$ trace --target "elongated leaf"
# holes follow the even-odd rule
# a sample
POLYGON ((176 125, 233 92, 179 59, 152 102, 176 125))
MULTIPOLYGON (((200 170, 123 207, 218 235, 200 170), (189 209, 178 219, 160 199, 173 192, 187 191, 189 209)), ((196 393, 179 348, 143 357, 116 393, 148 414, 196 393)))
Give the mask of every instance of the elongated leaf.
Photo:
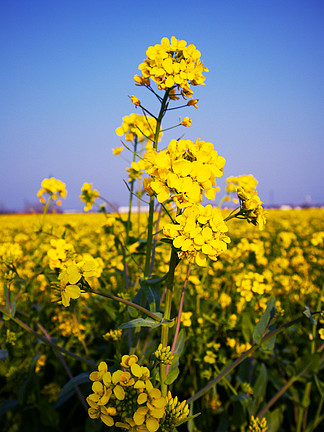
POLYGON ((177 378, 180 372, 178 367, 174 368, 175 369, 170 370, 165 381, 165 384, 168 385, 172 384, 177 378))
POLYGON ((311 320, 312 324, 316 325, 317 323, 317 321, 313 319, 312 315, 311 314, 310 310, 305 304, 305 311, 303 313, 305 316, 311 320))
POLYGON ((89 374, 88 372, 84 372, 69 380, 63 387, 60 392, 58 396, 58 399, 62 398, 68 393, 73 390, 74 392, 75 387, 79 385, 84 383, 89 382, 89 374))
POLYGON ((158 281, 152 284, 153 283, 149 283, 148 284, 149 280, 142 280, 144 279, 140 280, 140 285, 144 293, 147 302, 149 306, 149 310, 153 312, 155 312, 159 310, 160 302, 160 294, 159 283, 158 281))
POLYGON ((18 405, 18 400, 12 399, 8 400, 7 400, 0 403, 0 416, 7 412, 8 411, 14 408, 18 405))
POLYGON ((268 326, 275 313, 275 300, 273 296, 272 296, 269 301, 267 305, 267 307, 263 315, 262 315, 253 332, 253 340, 258 344, 260 344, 262 337, 263 337, 268 326))
POLYGON ((187 417, 183 420, 176 424, 176 427, 180 426, 180 425, 192 420, 193 419, 200 415, 201 415, 200 411, 199 413, 197 413, 193 415, 187 417))
POLYGON ((180 355, 184 347, 186 333, 184 329, 181 329, 179 333, 175 349, 174 354, 181 356, 180 355))
POLYGON ((307 377, 314 372, 317 372, 320 366, 322 360, 321 355, 320 353, 315 353, 313 354, 305 355, 305 356, 298 358, 296 362, 295 361, 296 374, 300 377, 307 377))
POLYGON ((262 363, 260 369, 258 370, 257 379, 253 387, 253 392, 255 399, 259 399, 260 398, 264 399, 265 394, 268 380, 268 376, 267 369, 264 363, 262 363))
POLYGON ((128 328, 143 327, 149 327, 154 328, 158 327, 163 323, 152 320, 154 319, 147 318, 145 319, 141 318, 137 318, 121 325, 119 328, 124 329, 128 328))

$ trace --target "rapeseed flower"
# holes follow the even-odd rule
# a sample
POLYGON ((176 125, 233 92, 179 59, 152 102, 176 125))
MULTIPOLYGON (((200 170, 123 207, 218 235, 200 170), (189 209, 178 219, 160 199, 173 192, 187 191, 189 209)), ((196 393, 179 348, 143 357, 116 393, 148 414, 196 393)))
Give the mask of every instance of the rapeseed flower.
POLYGON ((100 195, 98 191, 94 189, 92 189, 92 183, 84 183, 81 189, 82 192, 80 196, 81 201, 85 203, 86 204, 84 208, 85 211, 90 211, 93 206, 95 199, 99 197, 99 195, 100 195))
POLYGON ((176 88, 184 98, 188 97, 192 97, 193 92, 190 86, 203 85, 205 80, 203 73, 209 70, 203 64, 200 59, 201 54, 192 43, 187 46, 187 42, 183 40, 177 40, 173 35, 170 41, 167 37, 162 38, 161 43, 149 47, 146 52, 147 57, 139 66, 142 76, 135 75, 135 82, 140 85, 144 85, 148 87, 150 84, 150 79, 157 84, 159 90, 168 90, 176 88))
POLYGON ((170 198, 174 201, 178 208, 181 208, 201 202, 203 191, 207 198, 214 199, 216 194, 216 177, 222 177, 225 160, 222 156, 219 156, 212 143, 207 142, 197 139, 195 144, 189 140, 176 140, 174 139, 170 141, 167 150, 158 151, 151 147, 144 155, 144 164, 146 173, 151 177, 142 185, 146 191, 151 190, 157 195, 157 200, 162 203, 170 198))
POLYGON ((52 200, 56 200, 56 205, 61 205, 61 201, 57 199, 60 198, 58 197, 65 198, 67 194, 67 192, 65 187, 65 183, 52 177, 48 179, 47 178, 43 180, 41 184, 41 188, 38 192, 37 195, 40 199, 40 203, 45 203, 44 195, 48 195, 52 200))
POLYGON ((207 266, 207 257, 215 261, 219 255, 227 249, 227 245, 231 240, 226 234, 228 228, 224 221, 220 210, 209 205, 205 207, 199 204, 187 208, 179 215, 175 217, 176 224, 169 223, 165 225, 163 232, 165 236, 173 239, 173 245, 178 251, 179 258, 188 258, 189 262, 194 262, 200 266, 207 266))
MULTIPOLYGON (((147 140, 149 145, 153 140, 154 142, 154 138, 156 127, 156 119, 150 116, 140 115, 132 113, 128 116, 124 116, 122 125, 116 129, 116 134, 119 136, 125 135, 125 140, 131 142, 136 138, 138 142, 143 142, 147 140)), ((159 141, 161 138, 163 133, 159 133, 159 141)), ((115 151, 119 148, 119 146, 115 151)))

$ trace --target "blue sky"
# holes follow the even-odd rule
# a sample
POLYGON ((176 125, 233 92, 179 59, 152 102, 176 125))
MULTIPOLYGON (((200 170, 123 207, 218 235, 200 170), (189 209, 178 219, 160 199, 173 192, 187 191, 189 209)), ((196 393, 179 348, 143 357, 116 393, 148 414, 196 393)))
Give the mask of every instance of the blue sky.
POLYGON ((202 53, 201 59, 211 72, 206 74, 206 85, 192 88, 199 101, 199 110, 189 107, 165 117, 164 128, 176 124, 179 115, 192 118, 192 126, 164 134, 164 144, 186 131, 186 138, 194 140, 198 138, 212 142, 219 153, 226 158, 224 177, 252 173, 259 180, 258 191, 261 198, 267 204, 303 203, 307 200, 316 203, 324 203, 323 175, 324 157, 324 2, 320 0, 233 0, 169 1, 150 3, 138 1, 80 0, 1 0, 0 5, 0 99, 0 173, 2 186, 0 190, 0 208, 22 210, 26 205, 38 202, 36 195, 43 178, 53 176, 65 182, 68 194, 62 209, 82 209, 79 199, 82 182, 93 182, 95 188, 110 201, 119 205, 127 205, 128 193, 121 179, 126 178, 126 161, 112 155, 112 148, 121 144, 115 130, 122 122, 122 117, 136 111, 128 96, 134 94, 142 100, 148 109, 157 112, 156 102, 147 90, 135 86, 133 79, 148 47, 160 42, 161 38, 175 36, 195 45, 202 53))

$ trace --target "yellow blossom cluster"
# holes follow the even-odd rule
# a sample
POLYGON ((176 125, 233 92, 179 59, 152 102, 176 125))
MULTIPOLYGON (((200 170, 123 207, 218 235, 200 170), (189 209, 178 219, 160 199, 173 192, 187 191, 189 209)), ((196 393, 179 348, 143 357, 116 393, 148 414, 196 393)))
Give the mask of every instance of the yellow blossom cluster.
POLYGON ((65 186, 63 182, 52 177, 52 178, 47 179, 47 178, 43 180, 41 184, 41 188, 38 192, 37 195, 40 199, 41 204, 46 202, 44 195, 48 194, 49 196, 52 200, 56 200, 56 205, 61 205, 61 201, 57 199, 60 198, 58 197, 65 198, 67 194, 67 192, 65 186))
MULTIPOLYGON (((122 125, 116 129, 116 134, 119 136, 125 135, 125 141, 134 141, 135 137, 140 142, 148 141, 148 145, 154 140, 154 136, 156 128, 156 120, 155 118, 143 115, 138 115, 133 113, 128 116, 124 116, 122 125)), ((159 134, 159 140, 161 139, 162 133, 159 134)))
POLYGON ((85 203, 86 204, 84 208, 85 211, 90 211, 93 206, 95 199, 99 197, 99 195, 100 195, 98 191, 94 189, 92 189, 93 184, 91 183, 84 183, 81 189, 81 193, 80 197, 81 201, 85 203))
POLYGON ((159 389, 153 387, 151 380, 149 368, 138 365, 138 357, 135 355, 123 355, 121 363, 122 369, 118 369, 112 373, 108 369, 106 362, 101 362, 98 367, 98 370, 91 373, 89 379, 93 381, 92 388, 93 393, 87 397, 87 401, 90 406, 88 413, 91 419, 99 418, 109 427, 116 426, 114 427, 141 432, 156 432, 161 426, 163 430, 171 431, 171 429, 163 429, 163 424, 168 423, 173 424, 173 427, 181 420, 187 416, 189 412, 188 407, 185 411, 186 401, 182 403, 181 408, 172 412, 173 407, 176 408, 177 400, 174 407, 169 403, 172 399, 171 393, 169 398, 162 397, 159 389))
POLYGON ((241 186, 236 188, 237 195, 240 201, 240 215, 244 218, 249 222, 259 227, 260 230, 262 230, 266 221, 262 205, 263 203, 258 196, 256 191, 249 193, 245 191, 241 186))
POLYGON ((81 279, 82 277, 86 280, 93 277, 99 277, 102 271, 99 267, 95 259, 90 259, 79 262, 77 265, 76 263, 71 264, 59 274, 58 278, 60 282, 60 288, 62 299, 62 304, 66 307, 70 305, 70 299, 76 299, 80 297, 81 293, 81 288, 77 284, 81 279))
POLYGON ((221 212, 218 208, 214 208, 210 205, 204 206, 198 204, 187 208, 183 212, 176 217, 176 224, 169 223, 165 226, 163 232, 166 237, 173 239, 173 245, 178 251, 179 258, 187 257, 190 262, 194 262, 200 266, 206 266, 208 257, 216 262, 218 256, 227 249, 227 245, 231 240, 226 234, 228 228, 223 219, 221 212))
POLYGON ((266 418, 259 419, 258 417, 251 416, 251 421, 249 427, 249 431, 254 432, 267 432, 269 429, 267 425, 267 423, 266 418))
POLYGON ((158 347, 158 348, 154 353, 154 355, 159 362, 163 364, 166 364, 171 365, 174 358, 173 354, 172 356, 171 348, 170 346, 164 347, 163 347, 161 343, 158 347))
POLYGON ((247 193, 253 193, 258 183, 258 181, 252 176, 254 175, 242 175, 236 177, 232 176, 226 179, 227 185, 225 190, 229 193, 236 192, 236 188, 239 186, 243 188, 247 193))
POLYGON ((216 194, 216 177, 221 177, 223 173, 223 168, 226 161, 222 156, 219 156, 212 143, 197 139, 195 143, 190 140, 178 140, 172 139, 169 144, 167 150, 157 151, 153 148, 149 149, 144 155, 145 172, 150 176, 143 184, 145 190, 151 195, 156 194, 157 200, 161 203, 171 198, 179 208, 183 208, 187 206, 201 202, 203 190, 207 199, 214 199, 216 194))
POLYGON ((204 66, 200 59, 201 54, 192 43, 187 46, 187 42, 183 40, 177 40, 173 35, 170 40, 166 37, 162 38, 161 43, 149 47, 146 52, 147 57, 139 66, 142 76, 137 75, 133 78, 138 85, 143 85, 150 86, 150 78, 158 85, 159 90, 166 90, 175 88, 179 89, 183 97, 192 97, 193 92, 190 85, 203 85, 205 80, 203 73, 209 69, 204 66))

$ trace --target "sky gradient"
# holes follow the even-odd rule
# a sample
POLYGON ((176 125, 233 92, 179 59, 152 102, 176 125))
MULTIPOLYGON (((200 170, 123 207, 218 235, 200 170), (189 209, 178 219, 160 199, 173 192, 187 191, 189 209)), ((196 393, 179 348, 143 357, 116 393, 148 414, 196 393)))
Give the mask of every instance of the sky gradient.
POLYGON ((151 112, 157 113, 158 105, 146 89, 135 86, 133 79, 148 47, 160 42, 161 38, 174 36, 193 44, 202 52, 201 59, 208 68, 205 86, 193 87, 195 97, 199 99, 199 110, 189 107, 166 115, 163 128, 177 124, 179 116, 192 118, 191 128, 176 129, 164 135, 163 145, 185 132, 186 139, 211 141, 226 161, 221 187, 226 177, 252 173, 259 181, 257 191, 266 204, 281 204, 324 203, 323 173, 324 155, 324 2, 320 0, 255 0, 165 1, 158 4, 136 1, 72 0, 68 1, 2 0, 0 4, 0 98, 0 172, 2 183, 0 190, 0 209, 21 210, 38 202, 37 193, 44 178, 53 176, 66 183, 68 194, 62 206, 64 210, 83 208, 79 196, 83 182, 92 182, 104 197, 118 205, 128 205, 128 192, 122 180, 127 178, 125 159, 112 155, 112 148, 121 145, 115 130, 122 122, 122 117, 136 111, 127 95, 136 95, 151 112))

